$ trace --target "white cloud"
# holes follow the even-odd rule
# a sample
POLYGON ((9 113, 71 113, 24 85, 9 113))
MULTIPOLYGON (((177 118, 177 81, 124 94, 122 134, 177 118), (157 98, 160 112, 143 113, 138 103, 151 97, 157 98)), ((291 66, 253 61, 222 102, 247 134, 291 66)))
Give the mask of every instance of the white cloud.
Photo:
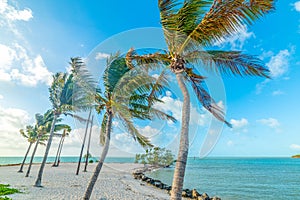
POLYGON ((5 98, 4 97, 4 96, 0 94, 0 100, 5 98))
POLYGON ((272 95, 275 96, 283 95, 284 93, 284 92, 280 90, 276 90, 272 92, 272 95))
POLYGON ((95 57, 96 60, 99 60, 108 58, 110 55, 106 53, 98 52, 95 57))
POLYGON ((282 131, 280 129, 280 124, 278 120, 274 118, 267 118, 269 119, 265 119, 257 120, 257 122, 259 122, 261 124, 265 125, 277 131, 278 132, 282 131))
POLYGON ((10 68, 13 62, 17 57, 16 52, 15 50, 5 45, 1 44, 0 45, 0 53, 1 57, 0 62, 0 70, 6 70, 10 68))
POLYGON ((300 145, 296 144, 291 144, 290 147, 291 149, 296 150, 300 150, 300 145))
POLYGON ((0 61, 0 81, 16 81, 26 86, 35 86, 40 83, 44 83, 50 86, 52 79, 52 73, 46 68, 45 64, 41 55, 31 56, 29 55, 27 50, 19 44, 14 44, 12 47, 0 44, 0 54, 4 55, 3 60, 0 61))
POLYGON ((248 29, 246 25, 245 25, 240 28, 240 29, 236 34, 229 38, 227 38, 222 41, 217 43, 216 45, 219 46, 223 46, 227 44, 230 44, 232 50, 241 50, 243 47, 246 41, 247 40, 251 38, 251 37, 255 37, 255 34, 252 32, 248 32, 248 29))
POLYGON ((283 75, 288 71, 289 65, 289 60, 291 53, 288 51, 290 50, 284 49, 286 50, 282 50, 276 55, 271 57, 270 61, 265 65, 269 68, 272 77, 275 78, 277 78, 283 75))
MULTIPOLYGON (((156 103, 154 106, 155 108, 160 110, 166 113, 171 113, 174 118, 178 121, 181 122, 181 117, 182 109, 181 111, 182 106, 182 102, 181 100, 172 98, 171 96, 172 92, 168 91, 166 92, 166 96, 164 96, 160 99, 164 102, 160 103, 156 103)), ((203 111, 203 114, 199 113, 197 110, 197 108, 192 105, 191 104, 190 120, 190 124, 194 125, 197 124, 203 126, 207 121, 209 117, 207 113, 207 111, 203 111)))
POLYGON ((295 6, 296 11, 300 12, 300 1, 298 1, 294 3, 294 8, 295 6))
POLYGON ((24 10, 19 10, 13 6, 8 4, 7 0, 1 0, 0 5, 0 15, 6 19, 6 20, 13 21, 28 21, 33 18, 32 11, 28 8, 22 9, 24 10))
POLYGON ((247 119, 243 118, 239 120, 231 119, 230 122, 232 125, 232 130, 238 132, 248 132, 247 125, 248 127, 249 123, 247 119))
POLYGON ((0 155, 3 156, 14 155, 18 155, 23 154, 23 152, 27 147, 28 143, 25 138, 22 137, 19 132, 20 129, 25 128, 25 124, 27 126, 31 119, 28 114, 27 111, 21 109, 13 108, 4 108, 0 106, 0 133, 1 137, 0 144, 0 155))
POLYGON ((160 134, 160 130, 159 130, 148 125, 142 128, 139 128, 139 132, 143 135, 149 138, 150 139, 155 136, 159 134, 160 134))
POLYGON ((229 146, 229 147, 234 145, 234 142, 230 140, 227 142, 227 146, 229 146))

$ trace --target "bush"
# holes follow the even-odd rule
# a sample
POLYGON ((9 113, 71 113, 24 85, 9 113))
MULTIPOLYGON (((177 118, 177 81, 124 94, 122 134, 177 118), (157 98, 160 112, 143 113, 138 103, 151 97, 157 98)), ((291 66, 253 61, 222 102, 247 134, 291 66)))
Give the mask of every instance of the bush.
POLYGON ((9 198, 5 196, 6 197, 1 197, 1 196, 6 195, 17 193, 19 193, 21 192, 17 189, 11 188, 10 189, 8 184, 7 184, 0 184, 0 196, 0 200, 7 200, 11 199, 9 198))
POLYGON ((89 163, 94 163, 94 160, 89 160, 89 163))
POLYGON ((136 154, 135 161, 135 163, 148 164, 162 166, 162 167, 166 167, 170 165, 174 162, 174 156, 170 150, 166 150, 165 148, 154 147, 154 148, 147 149, 145 154, 136 154))

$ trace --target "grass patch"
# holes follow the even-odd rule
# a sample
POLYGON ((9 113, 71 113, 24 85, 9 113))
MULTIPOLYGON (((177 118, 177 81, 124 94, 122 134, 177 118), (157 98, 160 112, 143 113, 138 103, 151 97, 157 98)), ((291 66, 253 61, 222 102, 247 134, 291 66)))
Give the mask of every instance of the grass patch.
POLYGON ((0 184, 0 200, 11 200, 11 199, 3 195, 8 195, 16 193, 22 193, 17 189, 13 188, 9 188, 10 185, 8 184, 0 184))
POLYGON ((0 200, 12 200, 12 199, 5 196, 6 197, 0 197, 0 200))

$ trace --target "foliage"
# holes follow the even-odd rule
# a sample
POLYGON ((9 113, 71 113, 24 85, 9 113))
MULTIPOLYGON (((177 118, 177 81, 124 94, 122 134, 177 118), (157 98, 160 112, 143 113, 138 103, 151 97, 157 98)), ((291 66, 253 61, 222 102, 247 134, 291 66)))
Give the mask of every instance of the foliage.
POLYGON ((92 154, 90 153, 87 155, 86 153, 84 156, 85 160, 87 158, 92 158, 92 154))
POLYGON ((94 163, 94 160, 89 160, 89 163, 94 163))
MULTIPOLYGON (((17 189, 13 188, 9 188, 10 185, 8 184, 0 184, 0 196, 13 194, 16 193, 22 193, 17 189)), ((6 197, 0 197, 0 199, 8 200, 10 198, 6 197)))
POLYGON ((145 154, 136 154, 135 161, 135 163, 139 163, 146 164, 156 165, 165 167, 171 165, 174 161, 174 156, 171 151, 164 148, 156 147, 152 148, 147 149, 145 154))

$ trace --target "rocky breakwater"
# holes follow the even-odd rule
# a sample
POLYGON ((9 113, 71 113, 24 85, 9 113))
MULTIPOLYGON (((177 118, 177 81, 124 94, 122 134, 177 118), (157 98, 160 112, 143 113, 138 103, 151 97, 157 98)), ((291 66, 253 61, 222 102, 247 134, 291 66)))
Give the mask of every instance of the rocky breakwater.
MULTIPOLYGON (((150 178, 144 174, 145 170, 137 170, 132 173, 132 174, 135 179, 140 180, 148 184, 163 190, 166 190, 169 195, 172 188, 172 186, 170 186, 164 183, 159 180, 150 178)), ((191 189, 184 189, 182 192, 182 197, 184 197, 188 199, 205 200, 221 200, 221 198, 214 196, 216 197, 209 197, 208 194, 204 193, 200 194, 196 189, 189 190, 191 189)), ((148 168, 149 169, 145 171, 147 171, 150 169, 148 168)))

